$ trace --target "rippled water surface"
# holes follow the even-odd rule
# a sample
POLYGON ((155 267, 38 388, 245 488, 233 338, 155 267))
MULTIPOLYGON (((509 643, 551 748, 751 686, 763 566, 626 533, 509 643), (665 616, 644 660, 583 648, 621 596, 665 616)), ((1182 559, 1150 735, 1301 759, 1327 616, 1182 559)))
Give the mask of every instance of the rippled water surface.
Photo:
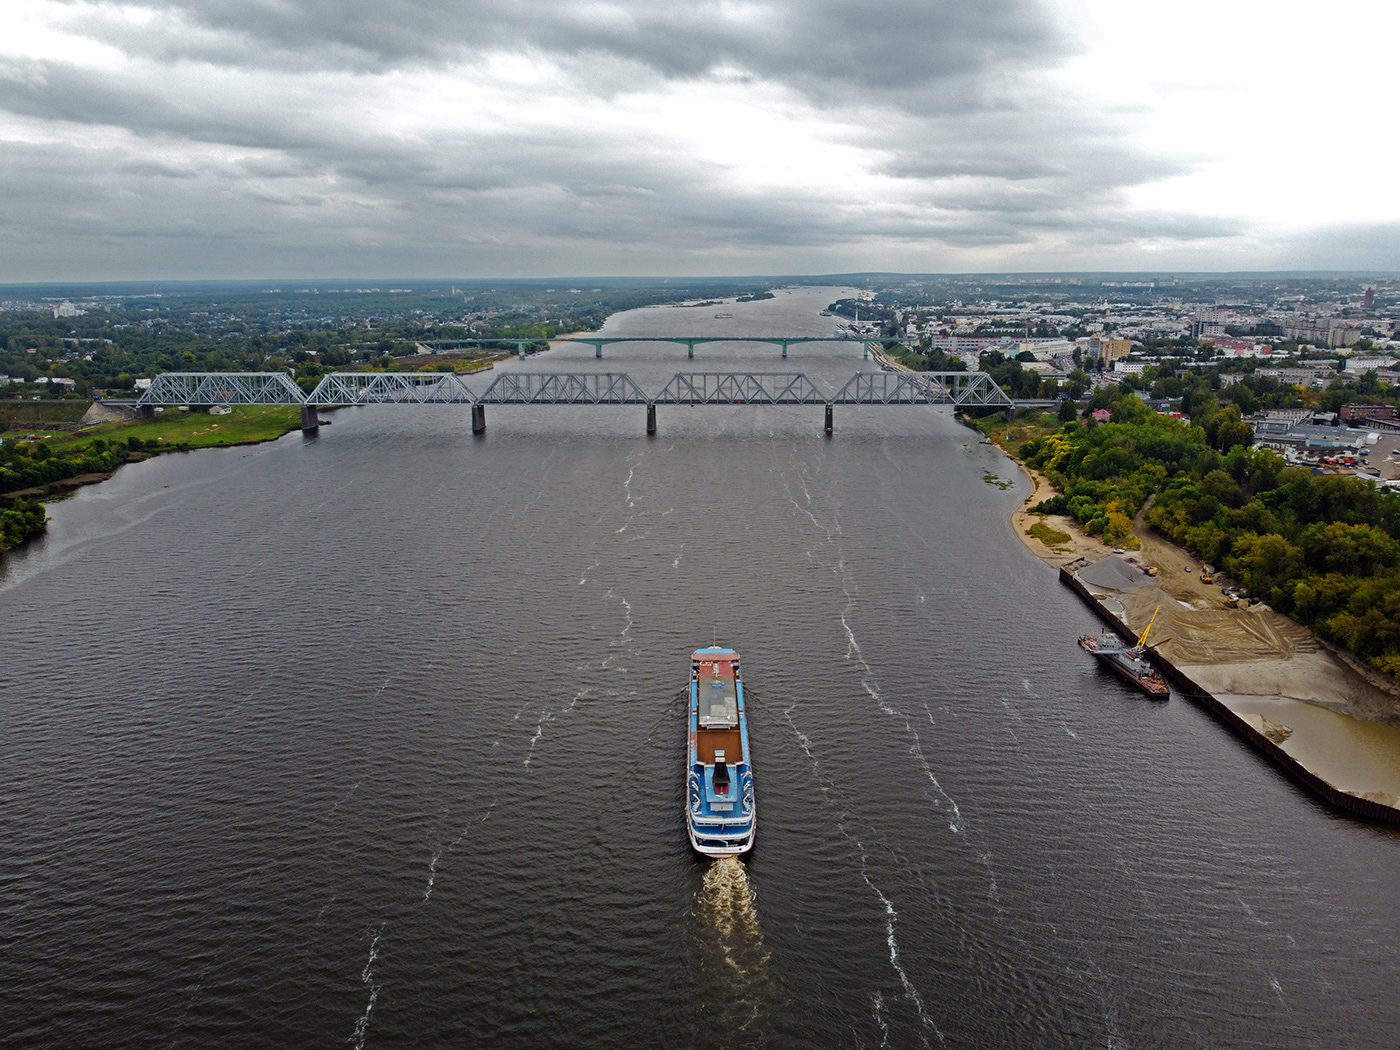
MULTIPOLYGON (((1399 1030, 1396 833, 1324 811, 1187 702, 1146 703, 1097 670, 1073 644, 1093 618, 1012 535, 1007 516, 1029 489, 1003 458, 937 408, 837 409, 835 438, 822 438, 820 408, 660 408, 660 434, 646 438, 642 408, 489 408, 487 435, 473 439, 465 406, 342 410, 317 439, 153 459, 52 508, 50 535, 6 562, 0 580, 0 725, 4 747, 0 888, 7 1040, 14 1045, 295 1046, 1393 1047, 1399 1030), (748 863, 703 861, 690 853, 683 828, 684 688, 690 651, 717 639, 744 654, 760 820, 759 844, 748 863)), ((590 348, 563 348, 511 368, 625 370, 650 390, 681 369, 803 370, 833 388, 867 363, 845 347, 767 348, 624 345, 597 362, 590 348)), ((830 288, 715 309, 650 309, 613 318, 609 334, 830 332, 830 288)))

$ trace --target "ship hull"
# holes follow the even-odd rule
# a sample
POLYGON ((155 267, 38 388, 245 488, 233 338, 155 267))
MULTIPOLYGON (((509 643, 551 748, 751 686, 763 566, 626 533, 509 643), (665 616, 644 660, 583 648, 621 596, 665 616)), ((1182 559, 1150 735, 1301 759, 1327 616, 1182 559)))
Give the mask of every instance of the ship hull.
POLYGON ((713 647, 693 653, 689 698, 685 820, 692 849, 707 857, 741 856, 753 849, 756 838, 757 820, 743 690, 738 654, 729 648, 713 647))
POLYGON ((1121 643, 1114 647, 1107 647, 1098 639, 1091 636, 1085 636, 1079 640, 1081 646, 1094 655, 1097 660, 1151 699, 1169 699, 1170 691, 1165 679, 1149 664, 1143 651, 1139 648, 1130 649, 1121 647, 1121 643))

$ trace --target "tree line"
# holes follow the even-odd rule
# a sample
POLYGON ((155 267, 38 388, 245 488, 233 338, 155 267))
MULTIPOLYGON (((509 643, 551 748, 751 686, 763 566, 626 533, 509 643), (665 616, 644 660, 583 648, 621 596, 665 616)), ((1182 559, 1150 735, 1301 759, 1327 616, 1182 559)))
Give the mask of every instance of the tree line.
POLYGON ((1107 402, 1111 420, 1102 424, 1071 422, 1019 446, 1020 458, 1044 474, 1059 494, 1031 508, 1039 513, 1069 514, 1088 532, 1114 544, 1125 539, 1144 506, 1146 524, 1207 562, 1223 568, 1251 593, 1390 675, 1400 676, 1400 495, 1353 476, 1316 474, 1306 467, 1289 466, 1273 451, 1252 448, 1252 429, 1241 420, 1239 407, 1199 395, 1192 400, 1190 422, 1153 412, 1134 394, 1105 387, 1094 396, 1107 402))

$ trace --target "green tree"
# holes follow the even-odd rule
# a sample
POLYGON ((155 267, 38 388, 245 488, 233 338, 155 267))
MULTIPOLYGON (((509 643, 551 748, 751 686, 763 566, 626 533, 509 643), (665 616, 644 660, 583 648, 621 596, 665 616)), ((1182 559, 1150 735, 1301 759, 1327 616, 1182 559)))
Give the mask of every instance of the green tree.
POLYGON ((1369 577, 1383 569, 1394 569, 1400 560, 1400 544, 1380 530, 1367 525, 1353 525, 1340 522, 1333 522, 1325 525, 1314 526, 1303 535, 1301 541, 1307 565, 1320 572, 1332 572, 1356 576, 1369 577))
POLYGON ((1290 583, 1301 573, 1304 564, 1302 552, 1282 536, 1245 533, 1234 540, 1234 553, 1225 566, 1255 594, 1270 595, 1278 584, 1290 583))

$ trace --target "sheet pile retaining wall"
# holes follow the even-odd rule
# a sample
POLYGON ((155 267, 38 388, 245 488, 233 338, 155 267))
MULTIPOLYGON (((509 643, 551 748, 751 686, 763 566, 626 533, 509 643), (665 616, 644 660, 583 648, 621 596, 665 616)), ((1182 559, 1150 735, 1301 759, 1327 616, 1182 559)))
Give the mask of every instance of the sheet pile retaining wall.
MULTIPOLYGON (((1152 662, 1176 690, 1204 708, 1237 736, 1271 761, 1293 780, 1334 808, 1394 825, 1400 825, 1400 810, 1341 790, 1313 773, 1197 683, 1159 652, 1149 648, 1148 654, 1152 662)), ((1060 581, 1076 592, 1109 627, 1130 643, 1136 641, 1136 635, 1129 626, 1102 604, 1085 584, 1076 577, 1068 565, 1059 569, 1060 581)))

